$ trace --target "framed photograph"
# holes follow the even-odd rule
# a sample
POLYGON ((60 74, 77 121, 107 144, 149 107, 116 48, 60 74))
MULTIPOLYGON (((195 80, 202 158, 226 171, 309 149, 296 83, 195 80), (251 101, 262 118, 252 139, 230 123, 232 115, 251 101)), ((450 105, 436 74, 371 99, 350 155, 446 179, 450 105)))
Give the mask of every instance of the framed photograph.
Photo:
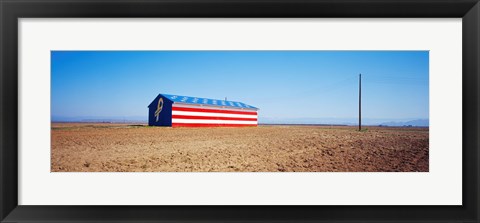
POLYGON ((2 222, 180 222, 191 221, 236 222, 240 221, 271 222, 285 221, 354 222, 479 222, 478 88, 479 84, 479 1, 322 1, 181 1, 94 1, 84 0, 46 1, 1 1, 1 106, 1 190, 0 216, 2 222))

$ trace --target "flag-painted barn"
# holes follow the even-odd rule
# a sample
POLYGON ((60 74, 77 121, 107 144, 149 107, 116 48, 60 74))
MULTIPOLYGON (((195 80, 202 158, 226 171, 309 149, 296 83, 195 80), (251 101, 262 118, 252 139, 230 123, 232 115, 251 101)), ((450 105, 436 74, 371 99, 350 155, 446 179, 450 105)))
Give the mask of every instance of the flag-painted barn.
POLYGON ((240 102, 194 97, 176 95, 160 94, 149 104, 149 126, 192 127, 213 127, 224 126, 229 127, 258 126, 257 115, 258 108, 240 102))

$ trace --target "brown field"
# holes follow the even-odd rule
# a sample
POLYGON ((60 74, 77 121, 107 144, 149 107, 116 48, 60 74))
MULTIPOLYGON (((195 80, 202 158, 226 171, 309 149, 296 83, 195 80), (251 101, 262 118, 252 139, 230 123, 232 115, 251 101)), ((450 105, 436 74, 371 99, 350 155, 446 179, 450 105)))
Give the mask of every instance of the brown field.
POLYGON ((396 171, 407 172, 414 171, 429 172, 429 128, 402 128, 368 127, 366 131, 358 132, 356 127, 324 126, 267 126, 236 128, 180 128, 150 127, 143 125, 88 123, 52 123, 51 172, 151 172, 205 172, 277 172, 281 171, 294 172, 377 172, 396 171))

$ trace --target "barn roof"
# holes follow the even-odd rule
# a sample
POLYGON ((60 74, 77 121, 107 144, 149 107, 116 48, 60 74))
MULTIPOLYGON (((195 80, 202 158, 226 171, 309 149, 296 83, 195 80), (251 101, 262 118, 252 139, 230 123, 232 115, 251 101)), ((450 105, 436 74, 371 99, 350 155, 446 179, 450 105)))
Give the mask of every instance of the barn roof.
POLYGON ((199 105, 206 105, 227 107, 238 108, 254 109, 258 110, 259 109, 255 107, 241 102, 231 101, 222 100, 205 98, 186 96, 176 95, 164 94, 160 94, 172 101, 176 103, 181 103, 199 105))

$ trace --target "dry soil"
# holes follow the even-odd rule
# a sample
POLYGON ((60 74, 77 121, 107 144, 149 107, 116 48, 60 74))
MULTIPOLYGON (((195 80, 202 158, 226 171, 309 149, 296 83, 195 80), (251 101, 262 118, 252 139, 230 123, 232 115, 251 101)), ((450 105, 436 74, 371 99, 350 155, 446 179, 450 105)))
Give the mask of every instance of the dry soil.
POLYGON ((232 172, 276 172, 280 171, 295 172, 373 172, 399 171, 404 172, 416 171, 429 172, 429 128, 400 128, 370 127, 360 132, 354 127, 326 126, 268 126, 233 128, 185 128, 151 127, 143 125, 91 123, 52 123, 51 134, 51 171, 56 172, 173 172, 232 172))

